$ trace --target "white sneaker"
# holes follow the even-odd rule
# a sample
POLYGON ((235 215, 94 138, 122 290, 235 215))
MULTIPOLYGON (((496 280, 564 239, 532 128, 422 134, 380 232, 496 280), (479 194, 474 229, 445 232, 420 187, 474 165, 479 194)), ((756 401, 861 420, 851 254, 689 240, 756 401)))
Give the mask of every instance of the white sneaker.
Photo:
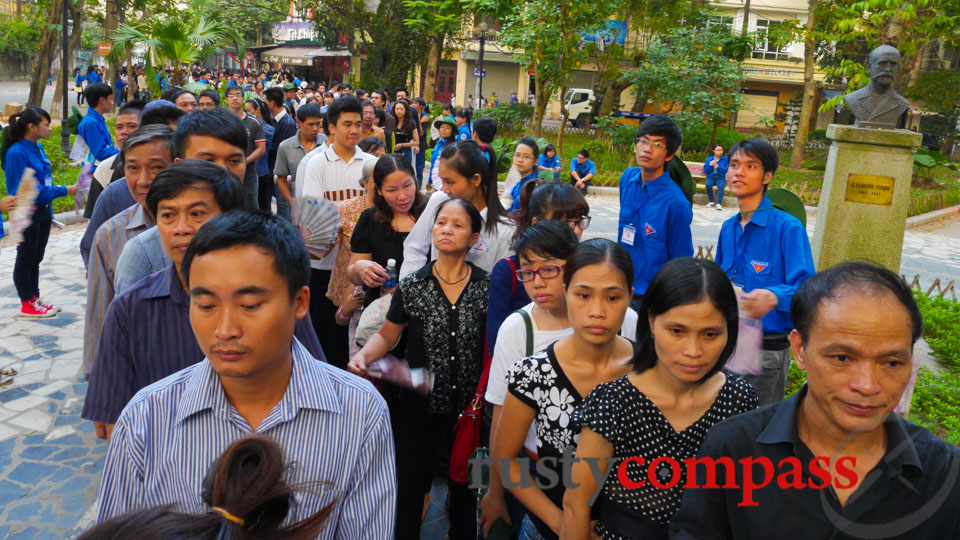
POLYGON ((714 202, 710 202, 705 206, 710 207, 714 207, 715 205, 715 203, 714 202))
POLYGON ((55 313, 59 313, 62 311, 62 307, 46 303, 43 299, 37 297, 36 301, 42 306, 45 307, 51 311, 55 313))
POLYGON ((718 204, 715 208, 719 211, 722 210, 722 206, 718 204))

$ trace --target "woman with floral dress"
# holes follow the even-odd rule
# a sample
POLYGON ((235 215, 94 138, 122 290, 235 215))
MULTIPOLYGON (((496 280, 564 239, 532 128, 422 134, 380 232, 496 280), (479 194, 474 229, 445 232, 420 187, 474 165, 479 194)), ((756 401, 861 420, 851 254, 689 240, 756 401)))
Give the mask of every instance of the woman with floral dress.
POLYGON ((532 356, 519 360, 507 373, 508 389, 493 437, 492 453, 499 463, 509 462, 509 467, 500 470, 500 476, 513 494, 527 508, 519 538, 533 540, 558 538, 563 516, 561 508, 565 488, 559 480, 552 487, 520 486, 524 466, 518 459, 531 422, 536 421, 538 469, 551 470, 560 479, 563 470, 557 459, 576 450, 578 434, 570 420, 575 409, 598 384, 618 379, 629 371, 635 348, 628 339, 618 336, 632 297, 633 263, 624 247, 605 239, 592 239, 580 244, 564 264, 563 279, 568 321, 574 332, 532 356))

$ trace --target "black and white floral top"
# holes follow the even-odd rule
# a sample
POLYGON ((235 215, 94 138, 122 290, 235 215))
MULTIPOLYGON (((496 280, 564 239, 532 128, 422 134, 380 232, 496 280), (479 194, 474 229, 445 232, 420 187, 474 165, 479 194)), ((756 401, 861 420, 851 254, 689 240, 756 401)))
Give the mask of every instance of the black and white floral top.
POLYGON ((672 488, 660 489, 647 480, 642 486, 630 488, 621 484, 616 474, 610 475, 604 483, 600 500, 602 505, 597 532, 603 540, 667 540, 667 522, 679 508, 686 479, 686 471, 682 460, 695 457, 710 428, 729 417, 758 408, 758 397, 753 388, 740 376, 727 373, 725 382, 714 401, 701 418, 678 433, 655 404, 626 377, 598 385, 587 397, 572 419, 577 428, 588 427, 613 445, 614 470, 619 470, 621 460, 631 457, 640 457, 645 460, 643 465, 636 461, 629 461, 626 466, 627 477, 636 482, 648 479, 648 474, 657 474, 661 486, 670 485, 674 473, 669 463, 660 462, 655 472, 647 468, 658 457, 668 457, 681 464, 679 471, 680 478, 672 488))
MULTIPOLYGON (((554 344, 550 344, 546 349, 516 362, 507 373, 508 392, 535 411, 535 419, 539 461, 546 457, 559 458, 565 450, 574 455, 579 437, 579 429, 575 429, 572 419, 575 410, 582 403, 583 398, 563 371, 554 353, 554 344)), ((555 487, 542 490, 558 506, 562 506, 564 489, 561 482, 557 482, 555 487)), ((531 512, 529 516, 543 537, 550 539, 558 538, 556 534, 531 512)), ((562 471, 559 462, 555 459, 538 465, 555 471, 559 478, 562 471), (555 466, 546 466, 550 462, 555 466)))
POLYGON ((483 366, 486 311, 489 293, 489 275, 471 263, 467 262, 471 269, 469 280, 456 302, 450 303, 432 271, 435 262, 431 262, 399 282, 398 292, 394 294, 386 318, 396 324, 408 324, 406 359, 411 368, 427 368, 434 376, 434 385, 428 399, 428 412, 438 414, 459 414, 474 396, 483 366))

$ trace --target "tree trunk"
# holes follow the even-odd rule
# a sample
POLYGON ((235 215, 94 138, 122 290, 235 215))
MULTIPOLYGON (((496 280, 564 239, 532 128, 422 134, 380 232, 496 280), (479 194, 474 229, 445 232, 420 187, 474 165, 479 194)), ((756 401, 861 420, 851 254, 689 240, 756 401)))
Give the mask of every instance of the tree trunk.
MULTIPOLYGON (((70 1, 68 5, 73 22, 70 35, 68 41, 68 49, 67 53, 68 61, 66 68, 68 74, 72 74, 74 59, 74 51, 80 46, 82 29, 82 14, 84 2, 82 0, 75 2, 70 1)), ((66 89, 62 89, 62 73, 57 75, 57 82, 50 112, 52 118, 62 118, 62 91, 70 92, 72 88, 70 85, 71 80, 68 79, 68 84, 66 89)))
MULTIPOLYGON (((106 0, 106 7, 104 23, 104 38, 106 42, 112 42, 113 34, 122 20, 122 8, 120 4, 120 0, 106 0)), ((104 71, 104 83, 114 88, 118 73, 118 67, 117 63, 110 63, 104 71)))
POLYGON ((58 27, 61 23, 63 5, 62 0, 52 0, 47 15, 47 23, 42 32, 38 47, 39 51, 32 69, 29 94, 26 106, 41 106, 51 63, 57 48, 57 41, 60 35, 58 27))
POLYGON ((421 94, 426 102, 431 104, 435 99, 435 94, 439 64, 443 49, 444 35, 440 34, 433 37, 427 55, 426 73, 421 94))
MULTIPOLYGON (((744 0, 744 12, 741 31, 741 35, 745 37, 748 33, 749 25, 749 20, 751 5, 751 0, 744 0)), ((730 129, 736 129, 736 125, 738 116, 738 112, 731 113, 729 124, 730 129)), ((743 62, 740 62, 739 72, 742 76, 743 70, 743 62)), ((742 83, 738 84, 737 92, 739 93, 742 87, 742 83)))
POLYGON ((536 104, 534 109, 533 128, 533 137, 541 137, 542 124, 547 104, 550 97, 545 95, 545 85, 538 71, 535 75, 535 96, 536 104))
POLYGON ((625 81, 622 77, 619 77, 608 84, 607 88, 600 105, 598 116, 604 116, 610 114, 613 110, 613 108, 622 92, 631 86, 629 82, 625 81))
POLYGON ((128 79, 126 88, 125 88, 127 95, 127 102, 134 100, 134 89, 137 79, 134 73, 133 68, 132 48, 128 45, 125 49, 125 55, 127 59, 127 75, 128 79))
POLYGON ((805 49, 804 54, 804 83, 802 104, 798 121, 798 127, 795 137, 790 162, 790 168, 797 169, 802 168, 802 160, 809 131, 809 126, 813 114, 817 92, 814 77, 814 62, 815 42, 813 34, 816 24, 815 15, 819 0, 808 0, 808 19, 806 25, 806 36, 804 42, 805 49))
MULTIPOLYGON (((560 102, 561 118, 561 122, 558 133, 556 149, 556 155, 563 155, 562 151, 563 145, 563 137, 568 119, 569 112, 567 109, 563 98, 567 91, 566 83, 562 83, 560 90, 560 94, 561 98, 560 102)), ((587 128, 589 131, 589 121, 587 128)))

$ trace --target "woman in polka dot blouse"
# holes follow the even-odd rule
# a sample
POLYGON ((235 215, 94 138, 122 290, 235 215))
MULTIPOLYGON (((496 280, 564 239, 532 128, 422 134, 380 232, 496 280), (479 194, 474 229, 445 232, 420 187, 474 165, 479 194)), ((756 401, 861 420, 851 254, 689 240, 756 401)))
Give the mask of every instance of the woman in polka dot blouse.
MULTIPOLYGON (((741 377, 720 371, 735 348, 738 325, 738 305, 732 285, 717 264, 702 259, 680 258, 666 263, 651 282, 643 304, 637 330, 637 351, 632 372, 615 381, 599 385, 586 399, 572 420, 581 428, 577 457, 612 459, 617 473, 621 462, 631 457, 626 466, 626 482, 617 474, 610 474, 602 486, 600 519, 595 531, 603 540, 667 540, 667 521, 678 510, 686 477, 682 460, 695 456, 709 429, 722 420, 758 407, 757 393, 741 377), (662 456, 669 460, 660 462, 650 471, 650 464, 662 456), (674 459, 681 467, 670 467, 674 459)), ((589 500, 598 486, 586 462, 573 464, 572 480, 581 486, 567 491, 563 503, 564 512, 562 537, 566 539, 588 539, 591 532, 589 500)))
POLYGON ((548 469, 559 479, 563 474, 559 459, 565 451, 571 455, 576 449, 578 432, 573 429, 571 418, 580 402, 599 384, 617 379, 630 371, 634 350, 630 340, 618 336, 632 297, 632 262, 624 247, 605 239, 592 239, 578 245, 564 265, 563 279, 568 321, 573 333, 550 345, 546 349, 516 363, 507 373, 507 392, 493 439, 492 453, 496 458, 509 459, 509 470, 499 471, 502 478, 509 472, 511 492, 528 510, 521 527, 520 539, 557 539, 562 519, 563 483, 554 481, 552 486, 517 485, 525 465, 517 457, 521 453, 525 437, 532 422, 536 421, 538 469, 548 469))

